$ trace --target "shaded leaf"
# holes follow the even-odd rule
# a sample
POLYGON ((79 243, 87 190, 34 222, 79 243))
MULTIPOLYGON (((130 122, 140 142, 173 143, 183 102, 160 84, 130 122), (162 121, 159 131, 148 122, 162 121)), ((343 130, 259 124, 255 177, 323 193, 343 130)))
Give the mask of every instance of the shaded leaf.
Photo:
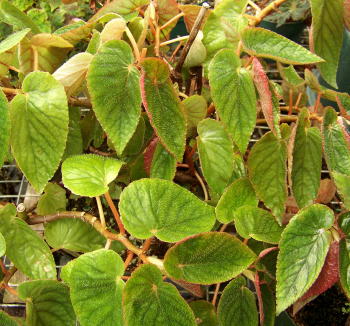
POLYGON ((69 124, 68 128, 69 128, 68 134, 65 151, 62 160, 64 160, 70 156, 82 154, 83 150, 83 142, 81 126, 80 121, 81 116, 80 115, 80 109, 75 107, 69 107, 69 124))
POLYGON ((299 211, 291 220, 283 232, 279 246, 280 250, 278 255, 277 266, 277 296, 277 306, 276 313, 278 314, 287 308, 303 295, 312 285, 319 275, 324 264, 331 240, 331 235, 329 230, 334 222, 334 213, 327 207, 319 204, 315 204, 307 207, 299 211))
POLYGON ((147 58, 142 61, 142 65, 143 71, 141 81, 142 100, 153 127, 160 140, 169 152, 173 154, 179 162, 182 158, 185 146, 186 124, 184 113, 181 104, 169 78, 170 74, 169 69, 165 62, 155 58, 147 58), (171 115, 171 119, 167 118, 171 115))
POLYGON ((135 131, 141 114, 141 99, 139 87, 139 73, 136 67, 133 66, 134 58, 130 47, 125 41, 110 41, 101 46, 90 65, 88 75, 88 86, 92 101, 94 111, 98 120, 112 142, 117 152, 121 154, 135 131))
POLYGON ((108 184, 112 182, 117 176, 121 167, 124 163, 118 160, 92 154, 87 154, 83 155, 77 155, 66 159, 62 165, 62 178, 64 185, 74 193, 78 195, 91 197, 100 196, 108 191, 108 184))
POLYGON ((241 33, 243 47, 246 52, 253 56, 269 58, 283 63, 297 65, 306 65, 314 63, 323 62, 324 60, 318 56, 312 53, 300 45, 278 34, 263 28, 247 28, 241 33))
POLYGON ((9 107, 6 96, 5 95, 1 89, 0 94, 0 147, 0 166, 1 168, 3 164, 6 156, 9 150, 10 132, 10 126, 9 107))
POLYGON ((201 300, 196 300, 198 301, 193 301, 189 303, 190 308, 192 309, 195 315, 197 324, 201 326, 217 326, 218 324, 218 319, 216 314, 216 310, 215 306, 211 303, 207 301, 201 300))
POLYGON ((51 252, 49 248, 39 235, 34 231, 22 220, 16 217, 16 209, 14 205, 10 204, 0 209, 0 231, 3 235, 6 241, 6 255, 19 270, 28 276, 33 279, 56 279, 56 272, 55 263, 51 252))
POLYGON ((318 194, 316 200, 316 202, 323 204, 328 204, 334 197, 337 189, 334 183, 331 179, 327 178, 321 180, 318 194))
POLYGON ((266 284, 260 284, 261 291, 263 303, 264 321, 262 326, 274 326, 275 324, 276 306, 275 301, 275 297, 273 293, 266 284))
POLYGON ((36 211, 40 215, 47 215, 56 213, 60 211, 65 211, 66 209, 67 201, 66 196, 66 192, 63 188, 56 184, 48 183, 44 190, 44 194, 40 198, 38 202, 36 211))
POLYGON ((167 273, 175 279, 179 279, 200 284, 211 284, 226 281, 238 275, 246 269, 255 259, 255 254, 245 245, 235 237, 226 233, 218 232, 210 232, 193 236, 177 244, 169 249, 166 254, 164 260, 164 266, 167 273))
POLYGON ((350 1, 348 0, 344 0, 344 22, 347 29, 350 30, 350 1))
POLYGON ((155 179, 143 179, 133 182, 124 189, 121 195, 119 207, 122 220, 126 229, 135 237, 141 239, 145 239, 154 236, 163 241, 173 242, 178 241, 188 236, 202 232, 209 231, 214 224, 215 220, 214 208, 199 199, 189 191, 167 180, 155 179))
POLYGON ((9 315, 2 311, 0 311, 0 326, 19 326, 15 320, 9 315))
POLYGON ((191 136, 196 133, 197 126, 199 122, 205 118, 207 113, 207 103, 204 97, 198 94, 190 96, 182 101, 183 106, 187 122, 187 136, 191 136))
POLYGON ((342 198, 344 203, 343 203, 345 207, 349 209, 350 207, 350 177, 349 175, 341 174, 342 173, 333 172, 332 174, 335 184, 336 184, 338 193, 340 194, 342 198))
POLYGON ((255 296, 247 287, 246 281, 243 276, 239 276, 239 277, 231 281, 225 288, 220 299, 218 307, 218 318, 220 322, 220 326, 258 326, 258 313, 256 305, 256 300, 255 296))
POLYGON ((221 223, 230 223, 235 219, 236 215, 236 211, 242 206, 248 205, 253 206, 257 206, 258 202, 255 192, 248 178, 241 178, 234 181, 231 185, 226 188, 217 205, 215 210, 217 218, 221 223))
POLYGON ((123 309, 125 321, 128 326, 151 325, 157 326, 170 325, 193 326, 197 325, 193 313, 185 301, 174 286, 168 283, 163 282, 161 273, 157 267, 151 264, 145 264, 134 271, 131 277, 126 284, 123 293, 123 309))
POLYGON ((228 133, 220 122, 212 119, 205 119, 200 122, 197 127, 198 135, 197 139, 199 155, 203 174, 209 186, 218 194, 222 194, 224 190, 230 181, 234 166, 233 157, 234 154, 232 142, 228 133))
POLYGON ((345 293, 348 298, 350 298, 350 239, 346 238, 347 239, 343 239, 340 241, 339 264, 339 272, 340 282, 341 286, 345 293))
POLYGON ((256 119, 256 98, 254 84, 250 73, 245 68, 240 68, 241 65, 239 57, 231 50, 225 49, 217 53, 209 65, 209 80, 211 88, 211 92, 216 109, 221 119, 228 129, 235 143, 239 148, 242 154, 245 152, 255 125, 256 119))
POLYGON ((152 162, 150 170, 150 178, 158 178, 162 179, 171 180, 174 178, 176 170, 176 159, 166 150, 162 144, 158 141, 153 154, 152 158, 152 162))
POLYGON ((304 84, 305 83, 304 79, 300 77, 298 73, 295 69, 293 65, 290 65, 286 67, 284 67, 279 63, 278 62, 277 66, 282 78, 292 87, 298 87, 304 84))
POLYGON ((75 315, 69 297, 69 290, 67 286, 57 281, 51 280, 37 280, 35 281, 25 282, 19 285, 18 289, 19 297, 26 302, 26 324, 29 326, 45 326, 49 325, 62 326, 75 326, 75 315))
POLYGON ((67 98, 63 86, 48 73, 36 71, 25 77, 22 86, 22 90, 25 94, 19 94, 12 100, 10 113, 11 123, 11 141, 12 151, 18 165, 37 192, 41 192, 49 180, 54 174, 59 164, 64 151, 68 132, 68 113, 67 98))

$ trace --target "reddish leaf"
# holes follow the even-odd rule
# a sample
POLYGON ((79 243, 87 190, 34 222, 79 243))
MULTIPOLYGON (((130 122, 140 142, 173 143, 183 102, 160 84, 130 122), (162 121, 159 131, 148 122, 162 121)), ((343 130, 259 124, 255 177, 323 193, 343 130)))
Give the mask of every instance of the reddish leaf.
MULTIPOLYGON (((189 34, 192 29, 195 21, 201 8, 201 6, 195 5, 179 5, 180 10, 184 13, 184 21, 188 32, 189 34)), ((204 18, 201 24, 201 30, 207 18, 211 12, 211 10, 207 10, 204 18)))
POLYGON ((339 242, 334 241, 330 246, 324 265, 318 277, 315 282, 302 298, 299 300, 304 301, 308 299, 308 298, 317 296, 321 294, 327 290, 331 287, 338 281, 339 277, 339 242))
POLYGON ((179 285, 183 288, 188 291, 192 294, 198 297, 202 298, 204 295, 203 290, 199 284, 190 283, 182 280, 175 280, 171 278, 170 278, 172 281, 179 285))
POLYGON ((253 60, 253 66, 254 82, 260 97, 260 101, 262 110, 265 118, 269 127, 273 132, 276 136, 276 131, 274 123, 273 103, 272 98, 272 94, 270 90, 269 84, 269 80, 263 68, 263 67, 258 59, 254 57, 253 60))
POLYGON ((344 19, 345 25, 348 30, 350 30, 350 0, 345 0, 344 3, 344 19))
POLYGON ((316 201, 318 203, 327 204, 334 198, 336 191, 336 187, 333 181, 332 180, 327 178, 322 180, 321 179, 319 191, 317 196, 316 201))
POLYGON ((150 173, 153 157, 155 150, 159 140, 157 137, 154 137, 147 147, 144 153, 144 168, 147 174, 150 175, 150 173))

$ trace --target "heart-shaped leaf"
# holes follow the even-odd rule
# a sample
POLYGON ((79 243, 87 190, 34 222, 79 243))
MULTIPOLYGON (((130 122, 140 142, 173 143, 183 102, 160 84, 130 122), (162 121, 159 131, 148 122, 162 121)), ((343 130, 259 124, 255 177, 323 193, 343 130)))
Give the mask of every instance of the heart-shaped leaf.
POLYGON ((312 16, 312 37, 313 49, 315 53, 323 58, 327 62, 319 64, 320 71, 324 79, 331 85, 336 88, 338 88, 336 78, 341 49, 342 47, 344 26, 343 19, 343 0, 335 0, 331 2, 324 0, 310 0, 312 16))
POLYGON ((248 167, 250 179, 254 187, 259 198, 271 209, 273 214, 277 217, 278 221, 281 222, 285 207, 285 203, 287 196, 287 188, 286 181, 287 171, 286 167, 287 153, 287 147, 285 142, 283 139, 279 139, 271 132, 267 132, 253 147, 248 158, 248 167))
POLYGON ((2 90, 0 92, 0 117, 1 115, 0 124, 0 167, 2 167, 5 158, 9 150, 10 127, 9 111, 9 107, 6 96, 4 94, 2 90))
POLYGON ((220 222, 224 223, 228 223, 232 222, 235 218, 236 214, 236 210, 240 207, 246 205, 253 206, 257 206, 258 202, 255 192, 248 178, 240 178, 232 183, 229 187, 226 188, 217 205, 215 209, 217 218, 220 222))
POLYGON ((202 284, 210 284, 224 282, 238 275, 246 269, 255 260, 256 256, 250 249, 235 237, 226 233, 218 232, 210 232, 191 237, 177 244, 168 250, 164 259, 164 266, 166 271, 172 278, 177 279, 184 280, 188 282, 202 284))
POLYGON ((66 249, 78 252, 90 252, 101 248, 106 244, 106 239, 89 224, 79 219, 66 218, 50 222, 45 225, 45 239, 52 248, 59 249, 66 249))
POLYGON ((247 287, 246 281, 244 277, 240 276, 229 283, 225 288, 220 299, 218 307, 218 318, 221 326, 254 326, 258 325, 258 313, 256 305, 256 300, 255 296, 247 287))
POLYGON ((45 326, 49 325, 62 326, 75 326, 75 316, 69 296, 69 290, 67 286, 59 282, 52 280, 37 280, 20 284, 18 288, 19 297, 26 302, 26 322, 27 326, 45 326))
POLYGON ((54 174, 61 160, 65 148, 68 132, 68 120, 69 118, 66 93, 62 85, 57 81, 48 73, 37 71, 26 76, 23 82, 22 87, 24 94, 19 94, 12 100, 10 113, 11 123, 11 143, 13 154, 18 165, 37 192, 41 192, 44 188, 48 181, 54 174))
POLYGON ((278 225, 273 215, 272 215, 267 211, 263 209, 256 207, 246 206, 242 206, 235 211, 235 226, 238 233, 244 238, 252 238, 256 240, 265 242, 269 243, 278 244, 281 236, 282 231, 282 227, 278 225))
POLYGON ((205 178, 209 186, 217 193, 221 195, 230 181, 234 167, 234 155, 232 142, 228 133, 220 122, 212 119, 204 119, 198 125, 198 135, 197 140, 201 167, 205 178))
POLYGON ((291 220, 283 232, 279 246, 280 250, 277 263, 277 295, 277 306, 276 313, 279 314, 287 308, 303 295, 307 291, 317 278, 324 264, 331 240, 331 235, 329 230, 334 222, 334 214, 327 206, 316 204, 307 207, 299 211, 291 220))
POLYGON ((193 301, 189 303, 190 308, 192 309, 195 315, 198 325, 203 326, 217 326, 218 324, 218 320, 215 306, 211 303, 207 301, 201 300, 196 300, 198 301, 193 301))
POLYGON ((239 148, 242 154, 245 152, 255 125, 256 119, 256 98, 254 84, 250 73, 245 69, 241 68, 241 63, 239 58, 232 50, 224 49, 215 55, 209 66, 209 80, 211 88, 211 92, 216 109, 221 119, 228 129, 235 143, 239 148))
POLYGON ((82 326, 123 326, 122 307, 122 291, 125 283, 120 278, 124 271, 124 267, 123 262, 119 255, 111 250, 102 249, 79 256, 71 266, 68 281, 70 289, 70 295, 74 310, 82 326))
POLYGON ((153 58, 147 58, 142 61, 142 65, 143 71, 141 80, 142 100, 149 117, 152 125, 157 135, 167 150, 175 156, 178 161, 182 161, 183 154, 185 145, 186 127, 185 117, 182 106, 170 80, 170 73, 167 64, 159 59, 153 58))
POLYGON ((188 236, 202 232, 209 231, 214 224, 215 220, 214 208, 202 201, 189 191, 169 181, 158 179, 142 179, 131 183, 121 194, 119 207, 122 220, 126 229, 135 237, 141 239, 145 239, 154 236, 163 241, 173 242, 178 241, 188 236))
POLYGON ((21 272, 34 279, 56 279, 56 270, 54 260, 51 251, 45 242, 39 237, 37 233, 30 228, 24 221, 16 217, 16 207, 13 205, 7 205, 0 209, 0 231, 4 236, 6 243, 6 255, 21 272))
POLYGON ((292 187, 293 194, 299 207, 301 208, 313 203, 313 201, 317 196, 320 184, 322 161, 322 140, 320 130, 316 127, 310 127, 310 123, 308 110, 306 108, 300 112, 295 132, 292 156, 292 169, 291 173, 292 187))
POLYGON ((70 157, 63 162, 62 167, 62 174, 64 185, 74 193, 78 195, 91 197, 100 196, 108 191, 108 184, 116 178, 120 169, 124 163, 114 159, 91 154, 86 155, 79 155, 70 157))
POLYGON ((171 284, 163 282, 161 273, 157 267, 151 264, 146 264, 138 268, 127 282, 123 292, 123 308, 125 321, 128 326, 152 325, 157 326, 170 325, 193 326, 197 325, 193 313, 185 301, 180 295, 177 289, 171 284))
POLYGON ((133 54, 129 45, 123 41, 109 41, 101 46, 91 63, 89 68, 87 80, 94 111, 98 120, 112 142, 117 152, 121 154, 135 131, 141 114, 141 99, 139 83, 140 76, 139 72, 135 66, 133 66, 134 60, 133 54))
POLYGON ((278 34, 263 28, 247 28, 241 34, 244 50, 251 55, 261 57, 269 58, 283 63, 297 65, 307 65, 309 64, 323 62, 324 60, 318 56, 312 53, 300 45, 278 34))

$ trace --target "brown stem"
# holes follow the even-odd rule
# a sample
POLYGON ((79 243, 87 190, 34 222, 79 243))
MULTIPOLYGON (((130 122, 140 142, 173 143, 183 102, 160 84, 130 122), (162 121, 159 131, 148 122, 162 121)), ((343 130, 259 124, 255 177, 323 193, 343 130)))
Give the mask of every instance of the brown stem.
POLYGON ((189 37, 182 51, 179 59, 177 64, 175 68, 175 77, 176 75, 180 76, 182 68, 188 53, 199 31, 207 10, 209 9, 209 5, 205 3, 204 3, 199 12, 192 29, 190 33, 189 37))
POLYGON ((142 249, 143 253, 147 252, 152 244, 153 240, 153 237, 149 237, 151 238, 146 239, 141 249, 142 249))
POLYGON ((0 288, 3 287, 8 284, 8 283, 15 273, 16 273, 17 269, 17 268, 13 266, 13 267, 10 268, 12 269, 7 270, 5 275, 3 279, 0 283, 0 288))
POLYGON ((182 12, 173 17, 160 27, 160 30, 162 30, 169 26, 170 25, 175 22, 180 18, 184 16, 184 13, 182 12))
POLYGON ((273 11, 277 9, 280 5, 286 1, 287 0, 275 0, 267 6, 259 13, 255 16, 254 20, 249 24, 252 26, 256 26, 268 15, 273 11))
POLYGON ((109 206, 112 212, 117 224, 121 235, 125 235, 125 229, 117 209, 108 191, 104 195, 109 206))
POLYGON ((258 271, 255 275, 255 278, 254 283, 258 300, 259 311, 260 319, 260 325, 263 325, 264 323, 264 312, 262 296, 260 285, 260 281, 258 271))
POLYGON ((293 91, 291 88, 289 91, 289 106, 288 115, 291 115, 293 110, 293 91))
POLYGON ((132 251, 128 251, 127 257, 126 258, 124 262, 124 270, 126 270, 130 264, 134 256, 134 253, 132 251))
POLYGON ((2 91, 6 94, 16 95, 22 92, 21 91, 20 89, 9 88, 5 87, 1 87, 2 91))
POLYGON ((212 301, 212 303, 215 307, 217 299, 220 288, 221 283, 217 283, 215 289, 212 301))
POLYGON ((265 249, 262 251, 260 253, 258 258, 260 259, 262 258, 269 253, 273 251, 278 250, 278 247, 271 247, 266 249, 265 249))
POLYGON ((92 146, 89 146, 89 148, 90 152, 103 156, 109 157, 115 155, 116 153, 114 152, 110 153, 101 151, 97 149, 92 146))

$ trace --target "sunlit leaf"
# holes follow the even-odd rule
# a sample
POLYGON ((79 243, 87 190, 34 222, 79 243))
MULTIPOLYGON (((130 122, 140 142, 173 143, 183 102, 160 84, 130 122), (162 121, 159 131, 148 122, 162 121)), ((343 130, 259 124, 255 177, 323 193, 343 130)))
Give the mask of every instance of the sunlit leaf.
POLYGON ((3 53, 9 50, 15 46, 29 33, 30 29, 28 28, 25 29, 20 31, 12 34, 7 37, 7 38, 0 42, 0 53, 3 53))

